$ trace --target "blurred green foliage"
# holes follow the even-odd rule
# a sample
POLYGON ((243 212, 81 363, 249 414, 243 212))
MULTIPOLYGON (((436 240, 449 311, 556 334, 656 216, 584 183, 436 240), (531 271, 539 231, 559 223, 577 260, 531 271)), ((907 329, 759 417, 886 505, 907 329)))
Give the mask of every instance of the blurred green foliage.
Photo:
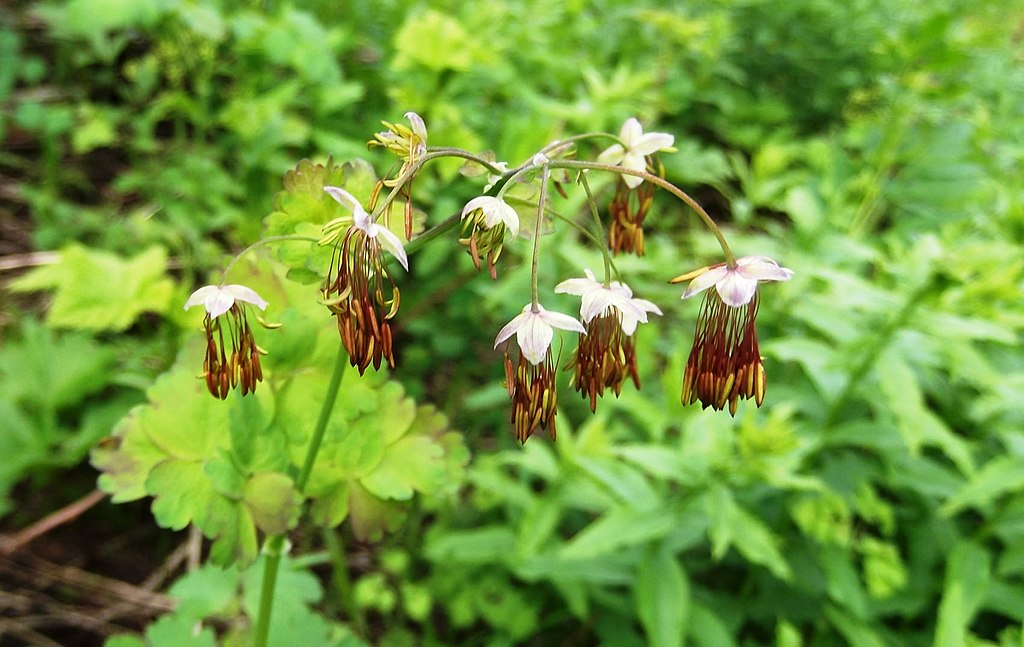
MULTIPOLYGON (((312 487, 320 553, 288 563, 296 598, 281 600, 278 644, 373 644, 932 645, 1021 645, 1024 616, 1024 208, 1024 74, 1020 0, 907 2, 856 0, 640 2, 307 2, 68 0, 0 6, 0 227, 25 222, 35 249, 61 250, 59 263, 23 275, 13 287, 54 295, 43 323, 5 298, 0 366, 0 495, 24 480, 43 485, 113 431, 93 454, 104 488, 124 499, 153 496, 156 522, 175 529, 192 521, 217 540, 214 561, 254 560, 257 531, 292 526, 299 503, 284 475, 300 457, 337 339, 315 290, 280 276, 315 282, 326 256, 304 244, 283 245, 245 278, 265 282, 283 329, 261 332, 270 375, 251 407, 200 400, 197 320, 175 306, 234 250, 268 232, 313 234, 338 208, 318 188, 366 172, 342 163, 361 156, 383 171, 390 162, 364 146, 379 123, 414 109, 426 119, 432 145, 455 145, 517 163, 553 139, 589 130, 616 131, 626 116, 675 135, 679 153, 664 158, 669 179, 692 191, 724 225, 739 254, 769 254, 797 272, 792 282, 764 287, 759 324, 770 388, 763 409, 742 406, 736 418, 678 406, 679 384, 697 309, 664 280, 717 259, 714 244, 682 206, 658 195, 644 259, 619 258, 617 266, 639 296, 656 301, 666 313, 638 333, 643 389, 601 402, 598 415, 563 388, 558 444, 512 442, 494 334, 528 298, 529 269, 523 241, 507 245, 495 284, 479 274, 454 240, 433 243, 412 257, 412 274, 402 277, 396 378, 347 376, 342 418, 358 428, 355 401, 399 417, 386 439, 339 426, 312 487), (181 415, 196 425, 140 424, 170 398, 191 400, 181 415), (443 410, 474 454, 471 463, 428 406, 443 410), (231 512, 208 516, 201 499, 231 512), (429 418, 403 419, 402 406, 429 418), (225 542, 224 529, 250 533, 225 542)), ((174 645, 202 619, 208 626, 194 640, 244 640, 238 617, 252 614, 255 586, 237 569, 207 565, 172 586, 182 605, 139 637, 113 638, 109 645, 174 645)), ((543 241, 542 300, 568 313, 575 304, 549 292, 555 282, 600 265, 600 254, 564 227, 543 241)), ((452 164, 440 164, 416 180, 414 200, 434 225, 481 191, 452 164)), ((572 216, 583 203, 573 194, 553 206, 572 216)), ((4 498, 0 513, 17 512, 17 503, 4 498)))

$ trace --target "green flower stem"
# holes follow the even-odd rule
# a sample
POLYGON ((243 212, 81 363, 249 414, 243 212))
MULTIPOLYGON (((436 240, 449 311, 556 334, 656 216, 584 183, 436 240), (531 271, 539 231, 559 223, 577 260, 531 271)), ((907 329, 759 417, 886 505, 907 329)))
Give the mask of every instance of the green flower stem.
POLYGON ((610 287, 611 277, 611 263, 608 239, 603 223, 598 212, 595 199, 585 173, 580 173, 580 181, 586 192, 588 199, 588 203, 598 234, 603 257, 604 267, 604 285, 606 288, 610 287))
POLYGON ((394 185, 390 192, 385 198, 374 210, 370 216, 372 221, 376 222, 417 172, 428 162, 435 159, 445 157, 455 157, 473 161, 485 167, 490 171, 496 173, 501 173, 501 169, 497 168, 489 161, 479 156, 457 148, 440 147, 430 149, 394 181, 394 185))
POLYGON ((531 295, 532 311, 535 313, 539 312, 539 300, 538 277, 539 255, 541 232, 543 224, 543 216, 547 199, 547 188, 550 176, 550 166, 544 165, 542 173, 540 192, 538 202, 537 217, 534 232, 534 242, 532 255, 531 274, 531 295))
POLYGON ((293 235, 279 235, 261 239, 249 245, 235 255, 223 270, 222 274, 221 287, 226 283, 228 273, 241 258, 250 251, 261 246, 272 243, 288 241, 304 241, 318 243, 319 239, 307 236, 293 235))
POLYGON ((644 171, 636 171, 618 166, 597 163, 572 160, 552 160, 549 165, 554 168, 583 169, 589 169, 639 177, 664 189, 693 209, 716 238, 722 249, 729 267, 736 267, 735 257, 722 232, 711 217, 696 200, 673 184, 660 177, 644 171))
POLYGON ((621 142, 618 137, 609 133, 601 132, 592 132, 579 134, 555 141, 549 144, 539 151, 541 153, 547 156, 552 156, 557 155, 570 145, 578 141, 597 138, 604 138, 611 139, 621 144, 621 142))
POLYGON ((442 236, 461 222, 461 212, 457 212, 413 239, 404 246, 407 255, 411 255, 418 251, 433 240, 442 236))
MULTIPOLYGON (((286 539, 284 534, 269 536, 263 549, 266 555, 259 608, 253 643, 254 647, 266 647, 269 631, 276 581, 286 539)), ((339 351, 317 423, 308 447, 303 465, 295 480, 296 489, 301 492, 305 489, 325 433, 327 424, 331 416, 345 371, 346 352, 343 345, 339 344, 339 351)))

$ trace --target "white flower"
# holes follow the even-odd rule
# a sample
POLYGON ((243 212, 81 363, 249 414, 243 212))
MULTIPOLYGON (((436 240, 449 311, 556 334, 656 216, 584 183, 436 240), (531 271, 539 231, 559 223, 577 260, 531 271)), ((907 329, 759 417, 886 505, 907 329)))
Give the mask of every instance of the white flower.
MULTIPOLYGON (((715 286, 724 303, 733 307, 738 307, 749 303, 755 293, 759 282, 790 280, 794 271, 782 267, 773 259, 763 256, 749 256, 737 259, 735 267, 730 268, 724 263, 702 269, 691 282, 682 296, 683 299, 689 298, 711 287, 715 286)), ((689 273, 669 282, 678 282, 685 280, 695 273, 689 273)))
POLYGON ((193 292, 184 305, 185 310, 198 305, 203 305, 207 313, 212 319, 218 317, 228 311, 236 301, 252 304, 264 311, 268 303, 263 299, 252 289, 241 285, 232 284, 230 285, 206 285, 193 292))
POLYGON ((396 257, 402 266, 408 271, 408 261, 406 253, 400 239, 388 229, 372 221, 369 215, 358 200, 347 191, 339 187, 325 186, 324 190, 341 204, 353 212, 353 226, 365 232, 368 237, 377 239, 382 247, 396 257))
POLYGON ((567 279, 555 287, 555 293, 565 293, 581 296, 580 314, 585 324, 606 312, 610 307, 617 310, 622 330, 628 335, 633 335, 639 323, 647 323, 649 311, 660 316, 662 313, 656 304, 646 300, 632 297, 632 291, 628 285, 613 280, 608 287, 597 281, 590 269, 585 269, 586 278, 567 279))
MULTIPOLYGON (((616 143, 601 153, 598 158, 599 163, 614 165, 637 171, 644 171, 646 167, 646 156, 658 151, 672 148, 674 141, 674 135, 658 132, 644 133, 638 120, 634 118, 628 118, 622 127, 619 136, 620 143, 616 143)), ((622 175, 622 179, 631 190, 642 183, 642 178, 630 175, 622 175)))
POLYGON ((536 313, 531 304, 527 304, 520 313, 501 329, 495 340, 494 348, 515 334, 517 343, 523 355, 532 364, 536 365, 544 361, 553 338, 553 327, 585 334, 583 326, 577 319, 561 313, 546 310, 538 304, 536 313))
POLYGON ((410 138, 411 143, 415 146, 414 157, 419 157, 426 153, 427 131, 424 121, 416 112, 410 111, 403 115, 410 121, 412 133, 414 137, 410 138))
POLYGON ((484 216, 484 224, 489 229, 503 222, 513 239, 517 237, 520 223, 518 215, 513 208, 500 198, 489 196, 480 196, 471 200, 464 206, 461 218, 465 219, 468 215, 477 210, 481 210, 484 216))

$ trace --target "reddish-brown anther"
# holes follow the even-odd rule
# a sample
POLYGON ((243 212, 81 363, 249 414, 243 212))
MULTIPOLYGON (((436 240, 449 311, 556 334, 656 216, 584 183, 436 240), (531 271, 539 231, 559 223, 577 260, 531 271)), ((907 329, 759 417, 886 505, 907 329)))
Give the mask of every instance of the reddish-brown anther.
POLYGON ((551 439, 556 440, 555 418, 557 410, 557 390, 555 380, 555 365, 549 349, 543 361, 537 364, 531 363, 519 352, 515 361, 506 350, 505 361, 506 384, 512 401, 511 421, 515 429, 516 439, 521 443, 525 443, 534 433, 546 429, 551 439))
POLYGON ((638 256, 644 256, 644 237, 643 222, 653 202, 654 186, 649 183, 644 183, 632 189, 620 178, 617 184, 616 192, 609 207, 611 219, 609 227, 609 248, 613 254, 632 253, 638 256))
POLYGON ((378 370, 384 360, 393 368, 392 335, 389 320, 398 312, 400 293, 382 255, 382 249, 377 237, 368 235, 363 229, 351 227, 335 250, 323 295, 329 310, 336 316, 341 339, 350 357, 350 362, 362 374, 371 363, 378 370))
POLYGON ((603 396, 605 389, 612 389, 618 397, 625 379, 631 378, 637 389, 641 386, 637 368, 635 348, 632 336, 623 331, 617 311, 612 310, 585 323, 586 335, 580 335, 578 346, 566 369, 574 369, 573 384, 585 400, 589 398, 592 411, 596 411, 598 398, 603 396))
POLYGON ((707 290, 697 323, 693 346, 686 365, 682 387, 681 402, 685 405, 700 401, 704 408, 711 407, 719 411, 728 406, 731 415, 735 415, 739 399, 754 399, 759 407, 763 402, 766 386, 766 376, 759 351, 755 322, 759 300, 757 293, 745 304, 734 308, 723 302, 717 290, 707 290))

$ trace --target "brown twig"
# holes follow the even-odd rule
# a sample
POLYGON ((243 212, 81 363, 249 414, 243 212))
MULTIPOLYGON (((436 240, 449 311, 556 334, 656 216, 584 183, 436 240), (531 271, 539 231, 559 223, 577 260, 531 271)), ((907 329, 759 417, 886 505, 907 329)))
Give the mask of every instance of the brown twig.
POLYGON ((15 534, 0 538, 0 557, 5 557, 15 552, 42 535, 59 526, 76 518, 101 501, 107 495, 99 490, 95 490, 82 498, 54 512, 15 534))

